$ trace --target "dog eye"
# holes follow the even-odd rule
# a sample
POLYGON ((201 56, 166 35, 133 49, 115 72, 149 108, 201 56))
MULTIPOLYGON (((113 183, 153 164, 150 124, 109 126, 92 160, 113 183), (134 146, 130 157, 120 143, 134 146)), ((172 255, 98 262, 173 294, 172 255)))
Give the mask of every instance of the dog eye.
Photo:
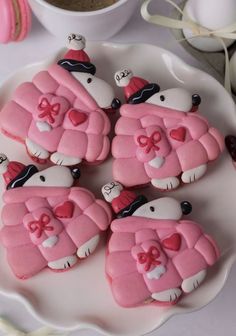
POLYGON ((72 34, 72 38, 75 39, 76 37, 76 35, 74 34, 72 34))
POLYGON ((88 78, 87 81, 88 85, 89 84, 92 82, 92 78, 88 78))
POLYGON ((152 206, 151 205, 150 210, 151 212, 155 212, 155 208, 152 206))
POLYGON ((163 95, 161 95, 160 98, 161 101, 165 101, 165 96, 163 95))
POLYGON ((46 179, 45 178, 43 175, 40 175, 40 180, 43 182, 45 182, 46 179))

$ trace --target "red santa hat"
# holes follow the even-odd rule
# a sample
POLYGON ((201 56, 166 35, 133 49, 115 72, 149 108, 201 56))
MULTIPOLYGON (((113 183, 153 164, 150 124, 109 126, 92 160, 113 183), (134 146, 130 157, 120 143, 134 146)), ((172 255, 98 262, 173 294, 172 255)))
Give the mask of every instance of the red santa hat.
POLYGON ((123 186, 119 183, 115 181, 114 181, 105 185, 102 189, 102 193, 107 202, 110 202, 113 210, 118 218, 122 218, 125 217, 130 216, 141 206, 146 203, 147 203, 147 201, 146 197, 142 195, 138 196, 132 191, 127 190, 123 188, 123 186))
POLYGON ((86 52, 82 49, 80 50, 68 50, 65 55, 64 58, 58 61, 58 65, 62 66, 65 69, 71 72, 78 72, 89 73, 93 75, 95 75, 96 71, 96 67, 90 62, 90 59, 86 52))
POLYGON ((7 186, 7 189, 10 189, 20 187, 33 175, 38 171, 37 167, 33 165, 26 166, 23 164, 19 162, 13 161, 9 161, 5 154, 0 154, 0 171, 7 186))
POLYGON ((160 88, 156 83, 150 83, 144 79, 139 77, 138 77, 133 76, 130 80, 129 84, 124 88, 125 97, 128 103, 131 104, 139 104, 144 102, 148 99, 153 95, 159 92, 160 88))
POLYGON ((132 70, 128 69, 122 69, 124 70, 117 71, 115 75, 115 79, 117 84, 119 87, 123 87, 125 96, 127 103, 133 104, 137 104, 145 102, 147 100, 153 95, 159 92, 160 88, 156 83, 150 83, 146 80, 140 77, 134 76, 132 70))

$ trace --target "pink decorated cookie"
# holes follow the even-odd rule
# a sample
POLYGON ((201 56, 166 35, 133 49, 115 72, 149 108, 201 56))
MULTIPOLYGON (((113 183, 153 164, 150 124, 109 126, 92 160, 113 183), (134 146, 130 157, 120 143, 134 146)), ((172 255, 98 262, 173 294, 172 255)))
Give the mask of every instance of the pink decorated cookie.
MULTIPOLYGON (((106 272, 114 298, 119 305, 125 307, 133 307, 146 304, 171 305, 176 304, 182 296, 191 292, 201 285, 207 274, 207 269, 215 263, 219 257, 219 251, 213 239, 202 231, 201 227, 193 221, 181 219, 183 215, 189 214, 192 208, 190 203, 185 201, 181 203, 172 198, 164 197, 144 204, 135 210, 130 207, 130 217, 125 212, 123 218, 115 219, 111 225, 112 234, 108 245, 106 261, 106 272)), ((113 196, 116 200, 115 192, 113 192, 113 196)))
POLYGON ((83 161, 87 163, 98 163, 107 158, 110 147, 108 136, 110 129, 110 122, 104 110, 119 107, 119 101, 115 98, 113 89, 108 83, 94 76, 96 69, 85 52, 85 39, 79 35, 71 34, 68 39, 70 48, 63 59, 56 64, 51 65, 47 70, 37 73, 31 81, 21 84, 14 92, 11 100, 3 108, 0 114, 0 125, 2 132, 14 139, 23 142, 29 155, 38 162, 42 163, 50 159, 54 164, 66 166, 76 165, 83 161))
POLYGON ((95 198, 93 194, 86 189, 78 187, 73 187, 74 179, 78 179, 80 175, 79 169, 74 167, 71 171, 68 167, 56 166, 40 171, 33 165, 25 166, 18 162, 10 162, 5 155, 0 154, 0 170, 6 183, 6 190, 3 195, 4 205, 1 216, 3 225, 0 232, 0 243, 5 247, 7 260, 15 276, 21 279, 26 279, 35 275, 47 267, 54 271, 67 271, 81 259, 88 257, 96 248, 99 242, 101 233, 107 229, 111 221, 111 213, 105 202, 95 198))
POLYGON ((209 125, 208 121, 196 112, 201 101, 198 95, 191 95, 187 90, 180 88, 171 89, 156 93, 152 90, 148 90, 146 85, 142 86, 141 79, 133 76, 129 71, 127 77, 121 77, 120 71, 115 77, 118 85, 123 86, 128 103, 122 106, 120 110, 121 116, 118 120, 115 128, 116 135, 112 143, 112 153, 114 158, 113 169, 113 178, 128 187, 143 185, 151 182, 157 189, 168 190, 177 188, 181 182, 190 183, 202 177, 206 173, 208 163, 217 159, 224 148, 223 138, 219 131, 209 125))

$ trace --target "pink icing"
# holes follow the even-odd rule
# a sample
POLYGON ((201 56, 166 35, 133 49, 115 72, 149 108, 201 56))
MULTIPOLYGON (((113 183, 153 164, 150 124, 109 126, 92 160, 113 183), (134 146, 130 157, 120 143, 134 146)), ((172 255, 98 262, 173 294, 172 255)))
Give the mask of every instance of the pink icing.
POLYGON ((33 78, 32 82, 22 83, 16 90, 11 101, 6 104, 1 111, 0 124, 2 131, 13 138, 24 142, 27 137, 45 149, 50 153, 59 152, 65 155, 79 158, 89 162, 95 162, 103 160, 107 157, 110 145, 109 140, 107 136, 110 130, 110 123, 108 118, 88 92, 68 71, 57 65, 51 65, 48 70, 40 72, 33 78), (40 131, 37 126, 38 121, 48 123, 51 128, 49 131, 40 131))
POLYGON ((37 187, 23 187, 14 189, 5 192, 3 196, 5 203, 2 212, 2 217, 3 227, 0 232, 0 238, 2 243, 6 249, 8 262, 15 275, 20 278, 27 278, 32 276, 39 272, 46 267, 48 263, 62 258, 76 254, 78 248, 93 237, 98 234, 107 229, 111 220, 111 214, 109 209, 105 202, 96 199, 91 192, 79 187, 69 188, 37 187), (57 236, 58 240, 54 246, 49 248, 43 246, 42 244, 47 238, 57 236))
POLYGON ((158 220, 134 216, 115 220, 111 223, 112 235, 109 242, 106 263, 106 272, 110 280, 112 291, 115 299, 119 305, 126 307, 131 307, 144 304, 144 302, 150 298, 152 293, 158 293, 169 289, 181 287, 183 281, 214 264, 219 256, 219 251, 213 239, 204 233, 197 223, 190 221, 158 220), (160 265, 164 267, 164 273, 158 278, 150 279, 147 274, 160 265))
POLYGON ((206 119, 195 113, 186 113, 145 103, 143 104, 133 105, 129 104, 123 105, 120 111, 121 116, 117 122, 115 129, 116 135, 112 143, 112 153, 114 158, 113 169, 113 178, 126 186, 133 186, 145 184, 151 181, 151 179, 162 179, 179 175, 183 172, 197 167, 217 159, 224 147, 223 138, 219 131, 209 125, 206 119), (163 157, 164 163, 158 168, 153 167, 148 162, 157 157, 163 157))

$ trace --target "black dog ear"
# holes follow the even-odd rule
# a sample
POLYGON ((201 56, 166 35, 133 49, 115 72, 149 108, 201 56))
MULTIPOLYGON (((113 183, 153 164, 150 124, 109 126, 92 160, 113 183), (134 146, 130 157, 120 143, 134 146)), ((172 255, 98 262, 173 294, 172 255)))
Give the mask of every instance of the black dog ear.
POLYGON ((16 188, 21 187, 23 186, 25 182, 35 174, 39 171, 38 170, 36 166, 32 165, 29 165, 27 166, 7 185, 7 190, 16 188))
POLYGON ((181 201, 181 207, 183 215, 187 215, 191 213, 192 211, 192 207, 191 203, 187 201, 183 201, 182 203, 181 201))
POLYGON ((76 167, 77 168, 73 168, 71 171, 73 178, 77 180, 78 179, 80 178, 81 174, 80 169, 76 167))
POLYGON ((201 103, 201 99, 200 95, 196 94, 193 94, 192 97, 192 105, 195 106, 195 107, 200 105, 201 103))
POLYGON ((96 71, 96 66, 89 62, 78 61, 71 59, 62 59, 58 61, 57 64, 64 68, 66 70, 70 72, 78 72, 87 73, 93 75, 95 75, 96 71))
POLYGON ((127 102, 130 104, 138 104, 143 103, 149 99, 152 96, 160 91, 160 87, 158 84, 154 83, 148 83, 150 84, 146 84, 142 89, 140 89, 132 95, 129 98, 127 102))

